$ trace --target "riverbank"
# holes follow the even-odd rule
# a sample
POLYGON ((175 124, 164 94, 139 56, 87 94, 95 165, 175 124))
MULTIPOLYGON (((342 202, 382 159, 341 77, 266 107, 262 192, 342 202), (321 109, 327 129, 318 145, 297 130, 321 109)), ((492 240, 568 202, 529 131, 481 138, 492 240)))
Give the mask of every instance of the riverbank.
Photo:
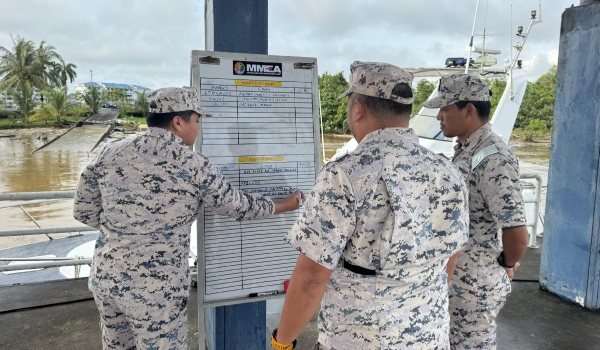
POLYGON ((46 143, 63 134, 68 130, 67 128, 49 127, 44 127, 38 126, 36 127, 28 128, 6 129, 0 129, 0 137, 5 138, 18 140, 22 142, 32 143, 34 146, 39 147, 46 143))
MULTIPOLYGON (((513 148, 516 155, 520 160, 520 161, 537 165, 547 166, 549 165, 551 142, 551 133, 540 134, 533 139, 533 141, 525 141, 526 136, 524 131, 514 131, 509 144, 513 148)), ((324 147, 325 151, 325 158, 329 159, 335 154, 336 150, 344 146, 352 137, 352 135, 334 134, 325 134, 324 137, 325 143, 324 147)))

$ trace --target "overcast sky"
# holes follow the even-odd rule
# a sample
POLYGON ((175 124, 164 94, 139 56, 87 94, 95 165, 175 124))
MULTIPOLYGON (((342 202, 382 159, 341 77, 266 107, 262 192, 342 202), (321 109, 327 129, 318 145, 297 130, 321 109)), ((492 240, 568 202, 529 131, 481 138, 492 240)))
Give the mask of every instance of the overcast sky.
MULTIPOLYGON (((0 45, 12 51, 11 35, 19 35, 38 44, 43 40, 55 47, 65 60, 78 65, 76 83, 89 82, 91 69, 94 81, 142 85, 154 89, 166 86, 189 85, 190 54, 191 50, 204 50, 204 0, 0 0, 0 45)), ((318 58, 319 74, 343 72, 347 78, 350 63, 355 60, 388 62, 403 67, 441 67, 446 57, 466 57, 465 48, 469 42, 477 0, 428 0, 412 1, 390 0, 270 0, 269 5, 269 54, 318 58)), ((475 32, 481 34, 486 21, 486 46, 502 50, 499 61, 510 56, 510 44, 516 41, 516 26, 528 26, 531 11, 538 8, 538 0, 482 0, 475 32), (511 1, 513 24, 511 29, 511 1)), ((534 26, 521 56, 530 80, 535 80, 557 62, 561 13, 576 0, 543 0, 543 23, 534 26)), ((480 36, 475 39, 476 46, 482 44, 480 36)), ((75 90, 71 83, 70 92, 75 90)))

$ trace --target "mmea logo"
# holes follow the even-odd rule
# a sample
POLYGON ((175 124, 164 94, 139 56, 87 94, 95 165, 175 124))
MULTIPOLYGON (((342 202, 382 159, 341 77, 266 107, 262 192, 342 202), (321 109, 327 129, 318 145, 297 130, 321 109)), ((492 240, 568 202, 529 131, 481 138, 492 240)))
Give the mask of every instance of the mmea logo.
POLYGON ((243 75, 266 76, 275 76, 282 77, 282 64, 280 63, 251 62, 249 61, 233 61, 233 73, 236 75, 243 75))
POLYGON ((239 75, 243 75, 245 72, 245 66, 243 62, 238 62, 234 64, 234 73, 239 75))

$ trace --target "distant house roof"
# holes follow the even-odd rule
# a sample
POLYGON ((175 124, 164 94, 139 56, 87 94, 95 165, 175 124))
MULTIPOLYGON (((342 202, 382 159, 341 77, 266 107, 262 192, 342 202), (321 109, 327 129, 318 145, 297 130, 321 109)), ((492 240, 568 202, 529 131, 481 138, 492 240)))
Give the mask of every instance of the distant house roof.
POLYGON ((117 88, 125 89, 130 90, 128 89, 143 90, 151 90, 148 88, 143 86, 137 85, 118 83, 93 82, 86 82, 82 84, 77 84, 79 85, 92 86, 108 88, 116 89, 117 88))
POLYGON ((117 88, 128 89, 132 88, 132 86, 128 84, 114 83, 106 83, 102 82, 101 84, 105 86, 107 88, 117 88))

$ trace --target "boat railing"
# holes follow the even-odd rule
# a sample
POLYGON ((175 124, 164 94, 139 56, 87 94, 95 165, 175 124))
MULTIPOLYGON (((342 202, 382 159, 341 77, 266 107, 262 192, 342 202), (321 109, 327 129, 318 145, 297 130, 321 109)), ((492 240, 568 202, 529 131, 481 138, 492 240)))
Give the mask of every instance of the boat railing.
POLYGON ((531 179, 535 180, 535 193, 533 198, 524 198, 524 204, 533 203, 534 207, 534 214, 533 219, 531 223, 527 222, 527 227, 531 227, 531 230, 529 234, 529 240, 528 247, 536 249, 540 247, 537 246, 537 234, 539 222, 540 211, 541 201, 542 179, 541 175, 532 173, 527 173, 525 174, 521 174, 520 179, 531 179))
MULTIPOLYGON (((32 235, 42 235, 98 231, 98 229, 87 226, 72 226, 62 227, 42 228, 23 206, 30 204, 41 203, 62 200, 69 200, 74 198, 75 191, 50 191, 48 192, 27 192, 5 193, 0 194, 0 202, 5 201, 26 201, 26 202, 4 206, 0 206, 0 209, 15 207, 19 207, 39 228, 12 230, 0 230, 0 237, 8 237, 32 235)), ((26 258, 1 258, 0 262, 20 262, 17 264, 0 265, 0 272, 4 272, 70 266, 74 266, 75 270, 75 277, 78 277, 81 265, 89 265, 93 262, 91 257, 84 257, 77 256, 73 257, 48 257, 26 258)))

